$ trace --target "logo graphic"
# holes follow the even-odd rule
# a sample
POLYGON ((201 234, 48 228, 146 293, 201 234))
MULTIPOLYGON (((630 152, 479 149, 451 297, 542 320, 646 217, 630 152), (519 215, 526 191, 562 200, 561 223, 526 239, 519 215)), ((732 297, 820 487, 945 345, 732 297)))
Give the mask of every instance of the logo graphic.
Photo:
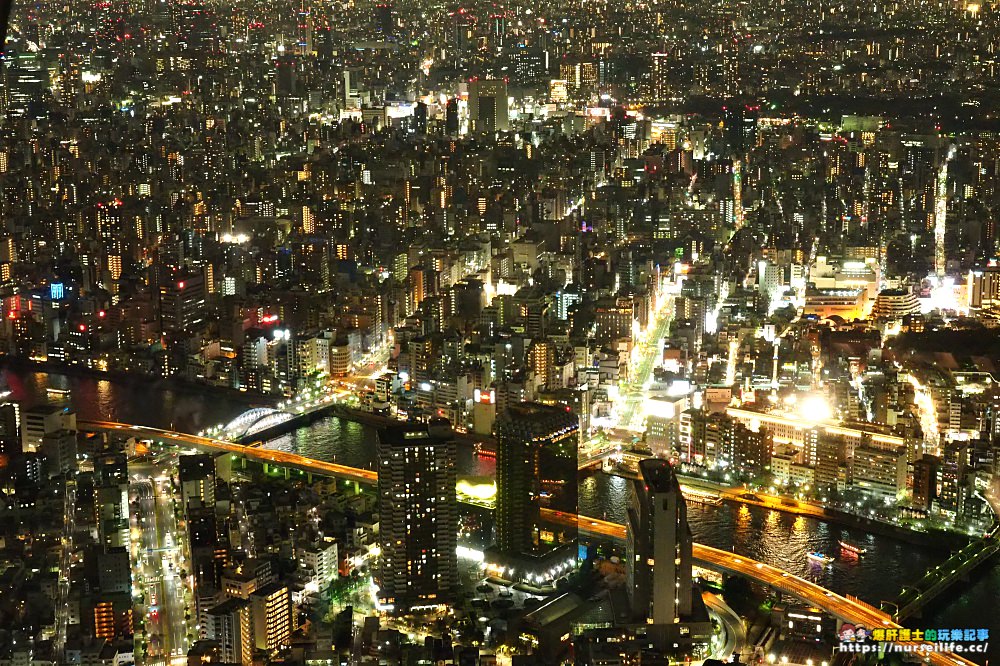
POLYGON ((841 641, 845 643, 852 642, 864 642, 871 636, 871 632, 864 626, 846 623, 841 626, 839 634, 841 641))

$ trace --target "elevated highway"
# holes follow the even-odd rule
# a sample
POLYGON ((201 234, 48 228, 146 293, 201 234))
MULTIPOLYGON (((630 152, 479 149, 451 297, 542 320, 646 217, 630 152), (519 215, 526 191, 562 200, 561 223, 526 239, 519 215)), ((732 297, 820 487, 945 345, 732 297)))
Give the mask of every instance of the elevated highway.
POLYGON ((79 428, 86 431, 101 431, 120 434, 126 437, 154 440, 169 444, 186 446, 205 452, 229 453, 266 463, 367 484, 377 483, 377 475, 375 471, 351 467, 318 460, 286 452, 262 448, 257 445, 245 445, 212 438, 137 425, 103 421, 81 421, 77 422, 79 428))

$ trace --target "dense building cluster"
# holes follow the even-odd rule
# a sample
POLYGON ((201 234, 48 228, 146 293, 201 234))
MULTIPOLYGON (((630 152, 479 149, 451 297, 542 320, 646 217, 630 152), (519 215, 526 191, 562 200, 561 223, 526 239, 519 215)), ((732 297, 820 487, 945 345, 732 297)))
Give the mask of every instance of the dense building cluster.
MULTIPOLYGON (((73 0, 64 4, 16 2, 0 64, 0 350, 6 363, 79 375, 168 379, 176 386, 267 402, 207 435, 248 444, 329 411, 380 426, 368 488, 313 478, 313 469, 224 452, 184 455, 107 422, 79 431, 70 407, 0 403, 0 663, 127 664, 186 657, 219 663, 419 663, 558 663, 575 641, 581 664, 707 656, 714 630, 692 573, 691 539, 679 474, 761 507, 830 509, 904 529, 982 534, 993 526, 1000 468, 1000 128, 995 117, 999 26, 996 6, 979 2, 748 3, 348 3, 73 0), (580 470, 632 479, 624 542, 588 550, 578 516, 580 470), (495 479, 458 479, 457 459, 473 452, 495 460, 495 479), (590 599, 598 573, 609 593, 590 599)), ((816 643, 831 619, 814 608, 780 612, 781 635, 816 643)))

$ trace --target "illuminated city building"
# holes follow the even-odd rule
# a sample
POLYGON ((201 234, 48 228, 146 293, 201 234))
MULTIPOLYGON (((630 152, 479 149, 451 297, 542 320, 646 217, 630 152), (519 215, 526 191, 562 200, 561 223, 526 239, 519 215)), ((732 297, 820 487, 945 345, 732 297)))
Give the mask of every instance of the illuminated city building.
POLYGON ((508 93, 506 83, 501 80, 492 80, 483 79, 472 81, 469 85, 469 115, 471 128, 474 133, 487 133, 504 132, 509 129, 508 93))
POLYGON ((579 443, 579 421, 569 407, 526 402, 511 404, 496 418, 497 466, 496 548, 487 553, 488 562, 504 569, 504 574, 512 580, 545 581, 566 570, 567 562, 576 562, 577 527, 553 523, 541 515, 542 508, 573 514, 577 513, 577 451, 579 443))
POLYGON ((247 666, 252 663, 253 650, 255 646, 253 642, 254 635, 251 614, 250 601, 234 597, 208 610, 206 615, 207 619, 206 637, 219 643, 220 657, 226 662, 247 666))
POLYGON ((381 562, 374 578, 382 603, 400 613, 415 607, 440 605, 448 602, 457 584, 456 548, 457 544, 457 512, 455 492, 456 476, 455 469, 456 445, 449 422, 444 419, 432 419, 429 423, 392 426, 380 430, 378 440, 379 502, 381 562))
POLYGON ((281 648, 290 644, 292 633, 297 627, 290 591, 287 585, 276 582, 251 592, 249 598, 253 627, 254 643, 256 648, 272 654, 281 648))

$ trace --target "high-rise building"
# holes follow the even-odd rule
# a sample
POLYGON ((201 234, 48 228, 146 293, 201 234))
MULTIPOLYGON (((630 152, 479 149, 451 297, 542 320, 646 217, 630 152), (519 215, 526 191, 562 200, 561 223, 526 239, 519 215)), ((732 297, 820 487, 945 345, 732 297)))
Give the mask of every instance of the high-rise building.
POLYGON ((470 39, 472 35, 473 17, 465 8, 460 8, 452 13, 452 45, 455 51, 457 57, 456 62, 468 48, 470 43, 470 39))
POLYGON ((19 403, 5 401, 0 403, 0 454, 7 456, 7 461, 21 453, 23 449, 20 432, 21 428, 21 412, 19 403))
POLYGON ((427 424, 406 424, 386 428, 379 433, 377 446, 381 560, 381 566, 376 575, 379 596, 398 611, 418 606, 435 605, 447 601, 458 581, 456 557, 458 524, 455 490, 456 473, 455 468, 456 446, 449 422, 445 419, 433 419, 427 424))
POLYGON ((455 98, 449 98, 446 104, 445 125, 445 134, 449 136, 457 136, 459 133, 460 126, 458 100, 455 98))
POLYGON ((97 457, 94 462, 94 469, 96 478, 99 486, 104 487, 117 487, 122 486, 128 483, 128 461, 126 456, 122 453, 107 453, 97 457))
POLYGON ((701 596, 693 586, 692 571, 692 538, 687 518, 685 501, 672 466, 664 459, 650 458, 639 462, 639 478, 633 481, 627 516, 626 535, 626 587, 634 621, 646 635, 648 645, 654 650, 666 653, 689 654, 699 645, 705 645, 711 637, 712 627, 701 596))
POLYGON ((846 456, 847 445, 844 436, 817 430, 816 444, 815 479, 817 489, 828 491, 838 489, 838 481, 840 477, 840 467, 846 456))
POLYGON ((651 81, 651 96, 653 100, 658 102, 665 101, 669 98, 669 81, 668 76, 669 54, 660 52, 652 54, 651 81))
POLYGON ((502 80, 483 79, 474 81, 469 84, 469 108, 470 130, 476 133, 490 133, 507 131, 509 127, 508 102, 507 83, 502 80))
POLYGON ((647 620, 653 624, 672 624, 692 613, 692 538, 686 515, 686 506, 677 478, 668 462, 661 459, 647 459, 639 462, 639 478, 633 481, 627 517, 626 574, 626 586, 633 614, 638 621, 647 620))
POLYGON ((393 5, 388 2, 381 2, 375 5, 375 27, 377 32, 384 38, 391 38, 395 33, 393 22, 393 5))
POLYGON ((407 307, 408 313, 415 312, 425 298, 431 293, 431 285, 428 284, 428 272, 422 264, 411 268, 409 272, 409 286, 407 302, 407 307))
POLYGON ((514 306, 517 319, 523 327, 526 334, 533 339, 545 337, 547 327, 546 322, 548 316, 549 304, 544 291, 533 287, 525 287, 518 290, 514 297, 514 306))
POLYGON ((101 594, 132 593, 131 567, 128 548, 122 547, 117 547, 97 551, 96 555, 98 579, 98 587, 101 594))
POLYGON ((633 321, 635 317, 634 305, 631 299, 626 297, 621 297, 613 300, 609 299, 598 303, 595 307, 595 323, 596 329, 595 340, 601 343, 611 343, 623 338, 631 338, 633 330, 633 321))
POLYGON ((969 272, 967 285, 968 299, 968 306, 973 310, 990 310, 1000 307, 1000 265, 995 261, 991 261, 984 267, 975 269, 969 272))
POLYGON ((856 490, 877 498, 895 500, 905 490, 907 461, 905 449, 892 450, 863 445, 855 448, 852 457, 852 487, 856 490))
POLYGON ((738 473, 750 478, 762 475, 770 463, 772 446, 773 442, 770 431, 765 428, 761 428, 755 431, 734 420, 732 427, 732 462, 734 470, 738 473))
POLYGON ((496 546, 490 557, 500 566, 513 569, 515 579, 544 576, 554 568, 565 566, 576 554, 577 528, 554 523, 546 518, 546 510, 577 514, 577 452, 579 441, 579 422, 570 407, 527 402, 511 404, 496 421, 498 491, 496 513, 496 546))

